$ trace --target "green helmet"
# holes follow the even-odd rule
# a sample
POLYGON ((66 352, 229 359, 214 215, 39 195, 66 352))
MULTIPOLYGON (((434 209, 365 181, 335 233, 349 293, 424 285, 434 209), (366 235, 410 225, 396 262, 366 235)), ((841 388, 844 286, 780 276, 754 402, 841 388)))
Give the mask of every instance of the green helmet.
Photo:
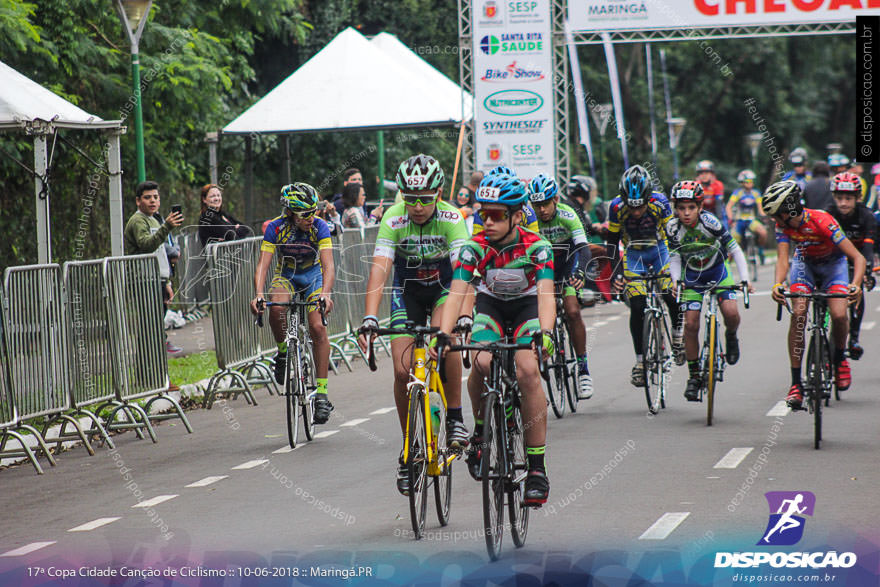
POLYGON ((306 183, 300 182, 283 186, 281 190, 281 203, 284 208, 296 213, 305 212, 316 209, 319 198, 318 194, 314 187, 306 183))
POLYGON ((418 154, 401 163, 397 171, 396 180, 399 190, 406 192, 428 190, 436 190, 444 186, 444 173, 438 161, 429 155, 418 154))

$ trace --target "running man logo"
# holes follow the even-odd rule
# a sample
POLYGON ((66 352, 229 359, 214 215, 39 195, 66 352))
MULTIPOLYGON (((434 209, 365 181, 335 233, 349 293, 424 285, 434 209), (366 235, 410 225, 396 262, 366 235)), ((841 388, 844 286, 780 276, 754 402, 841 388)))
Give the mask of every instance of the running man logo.
POLYGON ((788 546, 796 544, 802 538, 805 524, 804 515, 812 516, 814 511, 816 499, 814 493, 807 491, 773 491, 765 494, 770 510, 770 514, 768 524, 763 536, 757 545, 762 546, 770 545, 777 546, 788 546))

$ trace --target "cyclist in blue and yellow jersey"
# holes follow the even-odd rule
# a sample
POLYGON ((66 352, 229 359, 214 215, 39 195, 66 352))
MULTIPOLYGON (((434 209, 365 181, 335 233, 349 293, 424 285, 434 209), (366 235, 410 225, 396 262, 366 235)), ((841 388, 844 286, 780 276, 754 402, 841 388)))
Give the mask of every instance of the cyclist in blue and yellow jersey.
MULTIPOLYGON (((401 162, 395 177, 403 200, 387 209, 381 221, 367 286, 365 313, 359 332, 359 344, 364 351, 379 325, 378 311, 388 274, 393 270, 390 328, 402 328, 409 319, 422 327, 429 321, 436 327, 447 313, 446 300, 457 255, 468 236, 464 218, 453 205, 440 199, 445 177, 439 162, 431 156, 419 154, 401 162)), ((446 363, 447 443, 450 447, 465 448, 469 434, 464 424, 461 405, 461 380, 462 364, 459 354, 453 354, 446 363)), ((391 336, 391 345, 394 374, 394 396, 402 434, 406 435, 409 372, 412 361, 412 337, 408 335, 391 336)), ((407 470, 401 449, 396 487, 401 494, 408 495, 410 490, 407 470)), ((465 329, 472 322, 469 312, 466 316, 453 315, 451 319, 465 329)))
MULTIPOLYGON (((456 310, 444 313, 438 345, 444 347, 457 315, 464 304, 477 272, 483 277, 477 288, 472 342, 487 343, 499 341, 509 330, 518 343, 530 342, 534 333, 542 332, 542 352, 552 356, 554 349, 550 332, 555 322, 555 303, 553 289, 553 254, 551 245, 537 234, 522 227, 522 209, 526 199, 526 186, 514 176, 501 174, 483 178, 476 195, 485 229, 464 244, 459 254, 447 304, 456 310)), ((523 504, 538 508, 548 499, 549 487, 545 461, 547 403, 541 384, 535 348, 515 352, 516 376, 521 394, 521 408, 525 429, 527 471, 523 504)), ((468 379, 468 389, 476 424, 467 460, 472 477, 479 477, 481 447, 492 439, 481 439, 482 419, 480 402, 484 379, 490 372, 491 354, 477 352, 473 359, 473 368, 468 379)))
POLYGON ((578 299, 578 290, 584 285, 587 267, 591 258, 590 249, 582 223, 573 209, 560 201, 557 181, 540 173, 529 184, 527 190, 528 197, 538 217, 539 234, 552 245, 554 258, 554 281, 563 301, 564 313, 577 359, 579 384, 578 399, 592 398, 593 390, 592 380, 588 367, 586 345, 586 332, 578 299))
MULTIPOLYGON (((274 302, 289 302, 295 293, 304 293, 308 301, 323 300, 327 314, 333 310, 331 294, 335 279, 329 227, 323 219, 315 217, 319 198, 315 188, 305 183, 295 183, 283 187, 280 193, 284 213, 267 224, 261 247, 261 253, 255 275, 255 289, 257 296, 251 303, 252 312, 258 314, 261 301, 266 298, 274 302), (277 252, 279 258, 269 292, 265 294, 265 284, 271 260, 277 252)), ((316 303, 307 316, 313 345, 317 385, 314 420, 317 425, 326 423, 333 408, 327 394, 327 383, 330 347, 328 336, 316 303)), ((287 356, 285 310, 284 306, 272 306, 270 310, 269 323, 279 349, 274 362, 274 378, 279 384, 283 382, 287 356)))
POLYGON ((612 245, 615 258, 619 255, 618 243, 622 242, 624 249, 623 261, 625 278, 631 279, 624 287, 618 280, 617 287, 623 289, 630 303, 630 329, 637 360, 632 370, 631 381, 634 386, 640 387, 645 385, 643 361, 643 329, 647 290, 645 281, 634 279, 652 272, 656 274, 664 273, 668 276, 660 282, 672 322, 674 347, 677 361, 682 361, 682 335, 679 322, 679 307, 671 292, 672 280, 668 277, 669 267, 669 253, 666 245, 665 226, 673 217, 669 202, 663 194, 652 190, 650 173, 643 167, 636 164, 625 171, 620 182, 620 194, 611 203, 609 210, 608 243, 612 245))
MULTIPOLYGON (((522 208, 523 213, 521 226, 533 232, 538 232, 537 217, 533 209, 526 203, 522 208)), ((497 166, 488 172, 484 177, 492 177, 496 175, 508 175, 512 177, 517 177, 515 173, 511 168, 504 166, 497 166)), ((475 215, 473 225, 472 235, 476 235, 483 231, 483 220, 479 215, 475 215)))
MULTIPOLYGON (((757 236, 757 243, 760 248, 766 245, 767 231, 758 218, 764 215, 761 206, 761 192, 754 187, 755 175, 751 170, 743 170, 737 175, 737 180, 742 187, 733 192, 727 204, 727 215, 730 220, 731 234, 741 246, 743 242, 743 236, 748 229, 757 236)), ((761 258, 763 259, 763 250, 760 249, 761 258)))
POLYGON ((782 180, 788 180, 795 181, 800 187, 802 191, 806 188, 806 184, 812 180, 812 175, 807 169, 807 153, 805 149, 798 147, 791 152, 789 159, 792 164, 793 169, 783 175, 782 180))
POLYGON ((827 161, 830 171, 830 176, 832 177, 849 169, 851 162, 847 155, 840 153, 833 153, 828 156, 827 161))

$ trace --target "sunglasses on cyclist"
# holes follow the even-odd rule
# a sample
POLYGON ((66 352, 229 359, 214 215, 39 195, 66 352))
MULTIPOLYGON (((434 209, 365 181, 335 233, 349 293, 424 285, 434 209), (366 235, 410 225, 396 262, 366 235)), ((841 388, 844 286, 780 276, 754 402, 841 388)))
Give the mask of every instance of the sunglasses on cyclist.
POLYGON ((435 193, 422 195, 416 194, 402 193, 402 198, 406 205, 413 206, 420 205, 424 207, 429 206, 435 203, 437 196, 437 192, 433 192, 435 193))
POLYGON ((481 208, 477 213, 484 222, 490 219, 494 222, 500 222, 508 219, 511 215, 510 209, 491 209, 481 208))
POLYGON ((295 212, 293 213, 295 217, 301 220, 307 220, 313 217, 316 213, 317 209, 311 209, 311 210, 300 212, 295 212))

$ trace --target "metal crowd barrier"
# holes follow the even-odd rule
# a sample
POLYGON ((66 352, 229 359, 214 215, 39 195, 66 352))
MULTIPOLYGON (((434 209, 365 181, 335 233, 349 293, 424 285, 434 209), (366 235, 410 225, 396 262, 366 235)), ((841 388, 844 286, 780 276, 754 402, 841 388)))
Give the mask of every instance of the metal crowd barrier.
POLYGON ((175 299, 186 313, 208 304, 209 293, 206 281, 207 261, 202 244, 198 237, 198 225, 183 227, 177 239, 180 250, 180 256, 177 263, 176 272, 178 283, 175 299))
MULTIPOLYGON (((142 418, 141 423, 155 443, 155 434, 150 422, 179 417, 188 432, 192 434, 192 428, 179 403, 167 393, 169 382, 163 318, 165 310, 160 289, 159 267, 155 255, 132 255, 121 257, 110 257, 103 260, 102 269, 109 313, 110 335, 114 372, 114 383, 118 404, 111 412, 107 422, 111 422, 118 411, 129 410, 142 418), (156 401, 170 402, 173 413, 149 414, 156 401), (133 400, 151 397, 142 408, 133 400)), ((110 429, 134 427, 135 421, 108 425, 110 429)))
POLYGON ((344 364, 349 372, 353 371, 349 356, 355 353, 350 336, 349 317, 349 307, 353 300, 349 297, 345 281, 340 279, 340 269, 342 265, 341 245, 338 237, 333 237, 333 257, 336 274, 336 280, 333 294, 334 308, 328 319, 327 331, 331 346, 330 366, 334 373, 338 374, 338 362, 344 364))

